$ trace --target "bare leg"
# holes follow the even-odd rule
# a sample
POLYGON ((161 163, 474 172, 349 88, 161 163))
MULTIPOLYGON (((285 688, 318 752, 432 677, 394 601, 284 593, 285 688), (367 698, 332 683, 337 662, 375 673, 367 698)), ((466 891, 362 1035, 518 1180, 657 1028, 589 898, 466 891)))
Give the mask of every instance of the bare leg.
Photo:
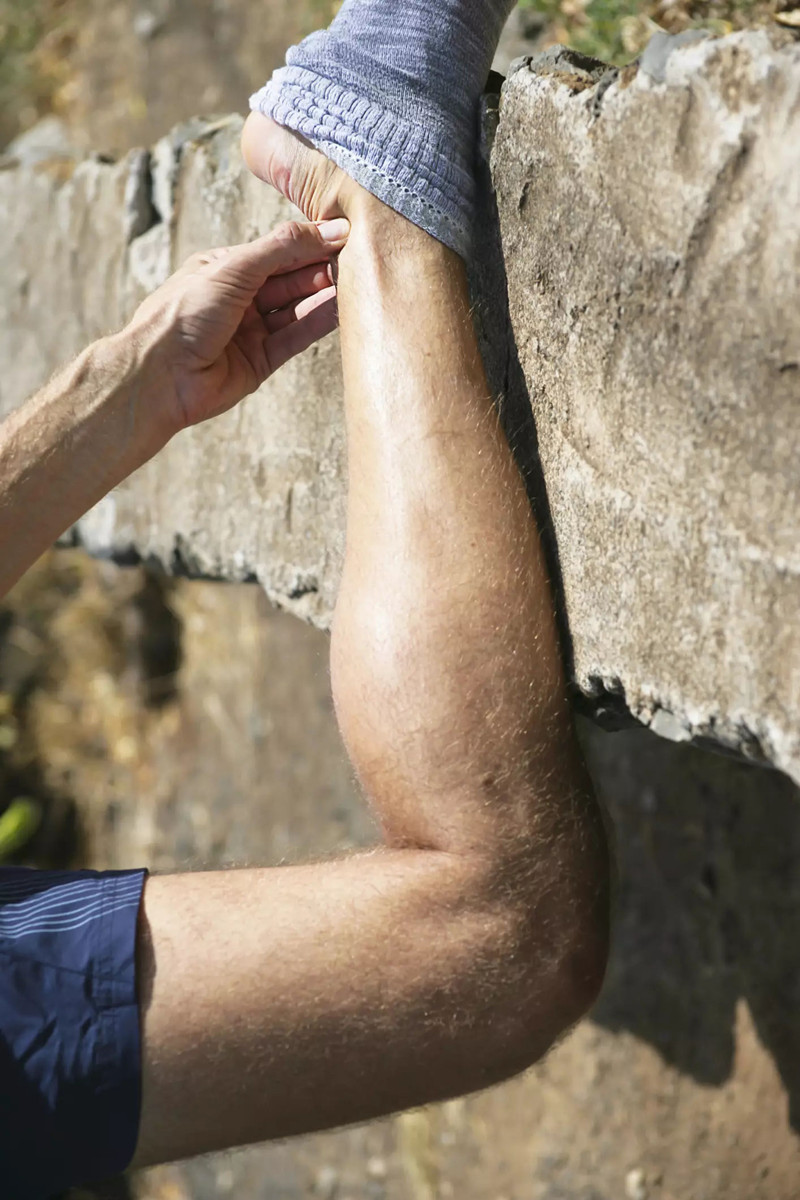
POLYGON ((602 982, 607 946, 607 859, 602 827, 574 742, 557 648, 550 591, 524 489, 497 422, 476 345, 461 262, 456 256, 337 174, 328 178, 328 205, 347 212, 354 228, 341 259, 339 289, 351 478, 346 565, 333 634, 332 667, 338 717, 352 760, 386 831, 384 848, 341 861, 305 867, 151 879, 146 888, 141 954, 144 995, 144 1104, 137 1165, 347 1123, 486 1086, 532 1064, 590 1006, 602 982))

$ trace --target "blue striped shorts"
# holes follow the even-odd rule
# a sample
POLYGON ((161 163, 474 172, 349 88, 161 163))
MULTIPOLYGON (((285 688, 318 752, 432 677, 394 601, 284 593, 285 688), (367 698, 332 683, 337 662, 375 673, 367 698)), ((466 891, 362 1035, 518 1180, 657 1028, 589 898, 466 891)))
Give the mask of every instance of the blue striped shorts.
POLYGON ((135 972, 136 925, 146 872, 39 871, 0 867, 0 1193, 4 1200, 45 1200, 67 1187, 114 1175, 128 1166, 136 1147, 141 1096, 140 1035, 135 972))

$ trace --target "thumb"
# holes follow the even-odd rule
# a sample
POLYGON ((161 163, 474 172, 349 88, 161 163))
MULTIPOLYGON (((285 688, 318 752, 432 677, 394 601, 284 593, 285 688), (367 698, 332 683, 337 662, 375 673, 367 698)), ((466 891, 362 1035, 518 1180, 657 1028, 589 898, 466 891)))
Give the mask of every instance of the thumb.
POLYGON ((255 292, 273 275, 291 272, 300 267, 323 261, 338 253, 346 243, 350 230, 350 224, 344 217, 315 224, 297 221, 287 222, 266 235, 249 243, 232 247, 221 265, 223 273, 236 272, 240 282, 255 292))

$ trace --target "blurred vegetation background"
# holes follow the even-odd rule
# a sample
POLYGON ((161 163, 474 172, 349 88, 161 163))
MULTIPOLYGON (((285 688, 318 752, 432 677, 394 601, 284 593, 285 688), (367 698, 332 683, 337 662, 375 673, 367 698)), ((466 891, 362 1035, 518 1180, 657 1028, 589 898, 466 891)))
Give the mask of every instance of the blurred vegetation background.
POLYGON ((521 8, 545 18, 545 44, 561 43, 590 56, 621 66, 640 54, 654 32, 660 29, 670 33, 696 28, 722 34, 771 22, 780 5, 772 0, 522 0, 521 8))
POLYGON ((0 0, 0 147, 50 114, 66 119, 74 132, 99 136, 103 149, 122 153, 138 141, 143 144, 162 135, 175 110, 176 99, 182 95, 195 113, 245 108, 249 86, 262 82, 282 61, 287 44, 330 22, 341 0, 0 0), (104 124, 99 110, 111 109, 104 124), (120 130, 113 146, 104 143, 120 130))
POLYGON ((69 65, 69 52, 80 17, 81 0, 0 0, 0 140, 5 142, 18 131, 33 125, 39 116, 51 110, 54 98, 66 81, 69 65))

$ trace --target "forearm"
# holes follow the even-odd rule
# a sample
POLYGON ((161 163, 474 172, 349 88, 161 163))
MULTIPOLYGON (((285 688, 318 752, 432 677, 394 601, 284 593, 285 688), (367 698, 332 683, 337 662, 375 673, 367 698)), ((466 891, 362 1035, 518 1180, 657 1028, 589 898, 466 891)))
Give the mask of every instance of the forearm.
MULTIPOLYGON (((459 857, 419 850, 381 850, 341 860, 304 866, 153 878, 146 884, 139 964, 144 1017, 142 1126, 135 1166, 352 1123, 492 1084, 528 1064, 533 1035, 525 1028, 529 993, 524 960, 513 961, 516 931, 489 894, 486 875, 459 857)), ((561 1027, 557 1020, 538 1026, 538 1051, 543 1051, 561 1027)))
POLYGON ((35 560, 76 520, 167 442, 170 434, 151 406, 152 392, 146 367, 148 352, 139 342, 121 333, 93 344, 0 426, 0 596, 6 593, 35 560))

